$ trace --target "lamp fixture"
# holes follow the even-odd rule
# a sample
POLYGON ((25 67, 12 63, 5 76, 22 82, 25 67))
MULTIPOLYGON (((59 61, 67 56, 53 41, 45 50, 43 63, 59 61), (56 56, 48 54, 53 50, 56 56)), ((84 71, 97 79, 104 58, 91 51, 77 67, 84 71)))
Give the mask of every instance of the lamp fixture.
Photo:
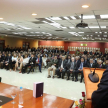
POLYGON ((0 18, 0 20, 3 20, 3 18, 0 18))
POLYGON ((82 5, 82 8, 88 8, 90 6, 86 5, 82 5))
POLYGON ((36 13, 32 13, 33 17, 34 16, 38 15, 36 13))

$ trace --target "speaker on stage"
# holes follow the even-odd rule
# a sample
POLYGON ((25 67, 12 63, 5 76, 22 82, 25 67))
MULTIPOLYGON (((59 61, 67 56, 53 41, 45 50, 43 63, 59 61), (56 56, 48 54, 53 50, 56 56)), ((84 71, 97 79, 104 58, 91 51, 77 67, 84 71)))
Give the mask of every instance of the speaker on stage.
POLYGON ((35 97, 35 98, 43 96, 43 89, 44 83, 42 82, 36 82, 34 83, 33 84, 33 97, 35 97))

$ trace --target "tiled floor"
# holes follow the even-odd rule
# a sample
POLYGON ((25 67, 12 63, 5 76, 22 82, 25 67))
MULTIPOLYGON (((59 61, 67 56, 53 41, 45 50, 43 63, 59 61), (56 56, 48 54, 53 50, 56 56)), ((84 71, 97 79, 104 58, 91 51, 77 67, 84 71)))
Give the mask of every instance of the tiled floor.
POLYGON ((84 91, 85 91, 85 84, 83 83, 78 82, 74 82, 70 80, 67 81, 66 79, 60 79, 56 78, 52 79, 53 78, 47 78, 48 72, 46 71, 48 70, 43 68, 42 71, 42 73, 39 72, 37 68, 34 73, 26 74, 27 73, 23 74, 22 74, 17 71, 18 72, 12 71, 7 71, 3 69, 2 71, 0 68, 0 77, 2 77, 2 82, 5 83, 18 86, 21 86, 28 89, 33 89, 33 82, 44 82, 44 93, 50 94, 58 96, 69 99, 76 100, 78 100, 83 97, 82 96, 81 92, 84 91))

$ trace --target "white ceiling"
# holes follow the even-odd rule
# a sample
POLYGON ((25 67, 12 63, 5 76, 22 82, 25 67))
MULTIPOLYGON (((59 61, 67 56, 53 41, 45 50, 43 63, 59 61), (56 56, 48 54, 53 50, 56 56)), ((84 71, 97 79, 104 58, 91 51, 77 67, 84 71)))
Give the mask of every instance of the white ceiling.
POLYGON ((69 27, 75 27, 76 25, 77 24, 81 22, 81 19, 67 20, 53 20, 57 23, 61 25, 63 26, 61 27, 67 27, 67 29, 61 28, 57 28, 53 26, 46 23, 41 22, 46 20, 45 19, 45 18, 56 17, 76 16, 80 16, 81 14, 88 15, 103 15, 107 14, 108 16, 108 0, 0 0, 0 17, 4 18, 4 20, 0 20, 0 33, 2 36, 9 35, 7 36, 22 37, 27 38, 42 39, 49 40, 47 39, 63 40, 61 39, 72 41, 80 41, 84 40, 89 41, 107 41, 108 37, 108 33, 104 33, 105 32, 108 32, 108 27, 107 29, 108 23, 108 18, 106 19, 84 19, 84 22, 89 24, 89 28, 79 29, 77 28, 70 29, 69 27), (81 6, 83 5, 86 4, 90 6, 88 9, 83 9, 81 6), (75 32, 77 33, 81 36, 76 36, 69 33, 67 32, 75 32), (98 26, 99 28, 90 28, 92 26, 98 26), (30 14, 35 13, 37 14, 37 16, 33 16, 30 14), (99 27, 101 26, 105 26, 107 28, 101 28, 99 27), (56 30, 64 30, 62 31, 54 31, 56 30), (96 32, 103 32, 103 33, 94 33, 96 32), (85 32, 83 33, 78 33, 79 32, 85 32), (40 33, 35 33, 35 32, 39 32, 40 33), (32 22, 36 22, 36 24, 34 23, 32 22), (105 38, 104 36, 105 34, 105 38))

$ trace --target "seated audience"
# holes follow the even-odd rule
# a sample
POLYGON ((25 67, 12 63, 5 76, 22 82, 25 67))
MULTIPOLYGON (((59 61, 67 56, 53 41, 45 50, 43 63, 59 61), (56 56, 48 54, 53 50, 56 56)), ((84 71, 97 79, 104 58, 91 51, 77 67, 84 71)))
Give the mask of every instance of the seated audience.
POLYGON ((51 71, 53 71, 53 75, 52 78, 54 78, 56 67, 57 69, 57 66, 58 60, 56 55, 53 60, 52 58, 51 65, 52 66, 48 68, 48 77, 46 78, 51 78, 50 70, 51 71))
POLYGON ((71 62, 67 63, 67 80, 69 80, 70 74, 71 72, 72 74, 72 81, 74 81, 73 74, 75 63, 75 58, 73 56, 71 59, 71 62))
POLYGON ((84 58, 81 58, 81 60, 78 70, 75 70, 74 72, 76 81, 78 81, 78 73, 81 73, 81 76, 80 83, 82 83, 83 75, 83 67, 86 67, 86 64, 84 62, 84 58))
POLYGON ((12 57, 12 69, 14 64, 15 66, 15 70, 16 72, 17 65, 16 61, 17 63, 17 56, 14 52, 14 55, 12 57))
POLYGON ((16 63, 16 68, 20 67, 19 68, 20 72, 18 73, 21 73, 22 66, 23 58, 19 52, 18 57, 16 63))
POLYGON ((36 60, 36 65, 40 66, 39 67, 39 71, 42 72, 41 70, 42 64, 42 56, 41 58, 39 54, 38 57, 36 60))
POLYGON ((42 62, 45 68, 46 68, 47 64, 46 60, 47 62, 47 58, 45 54, 44 55, 42 58, 42 62))
POLYGON ((91 68, 95 68, 97 66, 95 65, 97 64, 93 63, 93 59, 91 57, 90 62, 88 62, 87 66, 91 68))
POLYGON ((27 64, 28 67, 29 59, 30 59, 26 53, 23 60, 23 61, 21 65, 22 74, 24 74, 26 70, 25 68, 27 64))
POLYGON ((5 63, 5 67, 8 71, 9 69, 9 67, 11 72, 12 67, 12 57, 10 53, 9 53, 6 59, 5 63))
POLYGON ((29 62, 26 66, 25 64, 25 69, 26 71, 27 67, 30 67, 29 71, 26 73, 29 74, 35 65, 35 62, 36 60, 33 54, 31 54, 31 56, 29 60, 29 62))
POLYGON ((59 79, 60 77, 61 79, 61 75, 62 75, 62 79, 64 79, 64 76, 66 71, 67 59, 66 61, 65 56, 62 56, 62 58, 59 62, 58 65, 58 69, 56 69, 56 71, 59 79))

